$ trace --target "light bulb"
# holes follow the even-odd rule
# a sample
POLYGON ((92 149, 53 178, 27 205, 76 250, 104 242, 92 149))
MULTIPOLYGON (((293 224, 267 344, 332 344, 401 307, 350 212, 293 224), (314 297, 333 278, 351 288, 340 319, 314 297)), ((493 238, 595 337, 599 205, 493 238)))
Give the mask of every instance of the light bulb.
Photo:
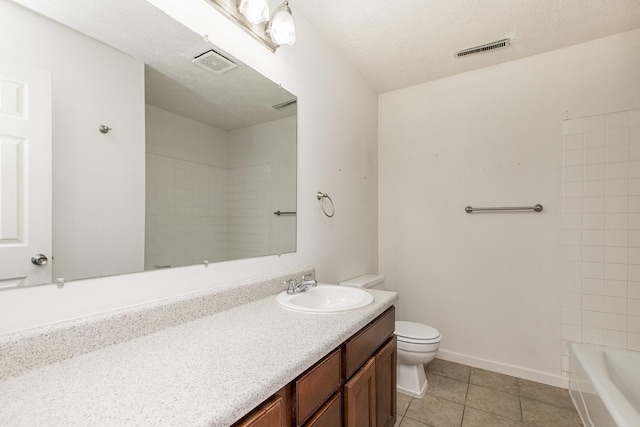
POLYGON ((273 42, 279 45, 285 44, 292 45, 295 43, 296 38, 294 21, 286 0, 280 10, 276 13, 271 22, 270 31, 270 35, 273 42))
POLYGON ((242 0, 238 8, 241 13, 246 17, 248 21, 256 25, 268 21, 269 17, 269 5, 267 0, 242 0))

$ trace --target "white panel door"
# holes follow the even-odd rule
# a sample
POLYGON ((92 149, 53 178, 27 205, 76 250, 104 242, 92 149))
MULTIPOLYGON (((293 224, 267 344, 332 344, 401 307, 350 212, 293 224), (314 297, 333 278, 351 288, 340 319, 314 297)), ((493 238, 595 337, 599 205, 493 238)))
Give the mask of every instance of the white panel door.
POLYGON ((52 243, 51 209, 52 191, 51 179, 52 125, 51 76, 49 72, 29 66, 0 61, 0 288, 51 283, 51 260, 39 266, 31 262, 34 255, 41 254, 50 259, 52 243))

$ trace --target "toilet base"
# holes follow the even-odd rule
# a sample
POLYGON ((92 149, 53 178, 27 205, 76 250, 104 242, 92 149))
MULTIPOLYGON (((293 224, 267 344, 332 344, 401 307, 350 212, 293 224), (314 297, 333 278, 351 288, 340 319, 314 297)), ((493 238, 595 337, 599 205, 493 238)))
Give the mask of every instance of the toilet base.
POLYGON ((428 384, 423 364, 413 364, 411 365, 398 363, 397 368, 397 391, 409 395, 413 397, 422 398, 425 394, 427 390, 428 384))

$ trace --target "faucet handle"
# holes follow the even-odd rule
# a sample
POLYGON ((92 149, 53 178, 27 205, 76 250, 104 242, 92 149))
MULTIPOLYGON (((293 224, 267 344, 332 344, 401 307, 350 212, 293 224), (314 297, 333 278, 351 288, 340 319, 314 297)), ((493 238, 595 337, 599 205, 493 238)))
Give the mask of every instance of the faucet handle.
POLYGON ((291 278, 293 279, 286 280, 285 279, 284 284, 288 286, 287 293, 289 294, 293 294, 297 285, 297 281, 296 278, 291 278))
POLYGON ((317 281, 313 278, 313 274, 305 274, 306 275, 303 275, 300 283, 301 287, 303 284, 306 286, 305 291, 309 287, 313 287, 317 286, 317 281))

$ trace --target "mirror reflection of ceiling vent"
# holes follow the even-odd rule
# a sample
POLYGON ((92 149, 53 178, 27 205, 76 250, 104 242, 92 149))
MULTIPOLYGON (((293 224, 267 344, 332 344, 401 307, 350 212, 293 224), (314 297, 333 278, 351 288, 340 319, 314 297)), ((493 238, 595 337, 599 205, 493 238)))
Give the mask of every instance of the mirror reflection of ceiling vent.
POLYGON ((511 46, 510 45, 510 39, 504 39, 490 43, 454 52, 454 57, 457 58, 475 54, 485 53, 489 51, 507 47, 511 46))
POLYGON ((297 99, 293 99, 274 105, 272 105, 272 108, 278 110, 282 109, 291 105, 293 105, 297 103, 297 99))
POLYGON ((221 74, 230 70, 238 66, 237 64, 223 56, 213 50, 209 50, 199 55, 192 60, 193 63, 202 67, 216 74, 221 74))

